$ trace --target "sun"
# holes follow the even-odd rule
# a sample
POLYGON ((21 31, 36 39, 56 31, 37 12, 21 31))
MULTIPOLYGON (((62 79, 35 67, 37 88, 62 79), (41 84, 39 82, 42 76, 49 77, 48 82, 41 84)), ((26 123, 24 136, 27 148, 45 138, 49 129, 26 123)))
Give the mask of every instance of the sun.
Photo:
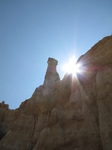
POLYGON ((63 64, 63 69, 64 73, 73 74, 71 75, 76 76, 76 74, 81 72, 80 67, 81 66, 78 62, 76 65, 76 60, 75 56, 74 56, 70 58, 68 62, 68 64, 67 62, 64 66, 63 64))

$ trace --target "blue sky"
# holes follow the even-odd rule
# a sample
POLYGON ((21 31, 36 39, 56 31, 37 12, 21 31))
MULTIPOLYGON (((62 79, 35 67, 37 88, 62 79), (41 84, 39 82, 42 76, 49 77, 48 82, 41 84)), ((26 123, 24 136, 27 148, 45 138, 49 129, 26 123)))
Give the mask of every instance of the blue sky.
POLYGON ((0 0, 0 102, 4 101, 10 105, 8 106, 12 109, 18 108, 21 103, 25 100, 31 97, 36 87, 37 87, 43 84, 46 71, 47 67, 47 61, 48 57, 52 57, 58 60, 57 70, 59 74, 61 79, 62 79, 64 75, 61 69, 61 66, 68 61, 70 57, 74 55, 78 58, 90 49, 93 45, 104 37, 112 34, 112 0, 61 0, 0 0))

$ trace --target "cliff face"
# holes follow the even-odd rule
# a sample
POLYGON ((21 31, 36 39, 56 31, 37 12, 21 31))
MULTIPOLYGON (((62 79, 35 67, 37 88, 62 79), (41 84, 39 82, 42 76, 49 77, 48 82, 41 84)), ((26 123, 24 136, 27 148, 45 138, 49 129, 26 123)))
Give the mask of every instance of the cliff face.
POLYGON ((45 78, 44 84, 36 89, 31 98, 23 102, 18 109, 14 110, 10 110, 6 104, 2 103, 0 105, 0 149, 5 150, 58 150, 112 150, 112 36, 108 36, 110 37, 106 37, 100 41, 94 46, 84 55, 80 57, 77 63, 81 63, 81 72, 77 74, 77 77, 72 77, 72 75, 66 75, 60 82, 59 76, 56 70, 57 60, 49 58, 48 63, 48 67, 45 78))

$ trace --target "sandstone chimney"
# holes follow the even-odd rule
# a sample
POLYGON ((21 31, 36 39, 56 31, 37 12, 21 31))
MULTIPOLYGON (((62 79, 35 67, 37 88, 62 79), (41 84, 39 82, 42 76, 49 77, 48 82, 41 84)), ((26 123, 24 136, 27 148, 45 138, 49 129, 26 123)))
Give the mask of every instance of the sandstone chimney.
POLYGON ((48 65, 45 77, 44 84, 45 85, 49 87, 53 85, 55 82, 60 80, 59 75, 56 69, 56 67, 58 63, 58 61, 56 59, 52 58, 49 57, 47 62, 48 64, 48 65))

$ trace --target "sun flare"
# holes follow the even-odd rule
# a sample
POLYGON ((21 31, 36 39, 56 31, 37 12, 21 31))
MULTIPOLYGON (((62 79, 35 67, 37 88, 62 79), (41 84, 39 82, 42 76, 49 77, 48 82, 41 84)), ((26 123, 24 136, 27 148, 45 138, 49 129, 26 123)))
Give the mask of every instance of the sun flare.
POLYGON ((66 73, 71 74, 69 73, 73 74, 73 76, 77 74, 75 73, 80 73, 80 64, 77 63, 76 65, 76 59, 73 55, 73 57, 69 59, 68 64, 67 62, 64 66, 63 64, 63 69, 64 73, 66 73))

